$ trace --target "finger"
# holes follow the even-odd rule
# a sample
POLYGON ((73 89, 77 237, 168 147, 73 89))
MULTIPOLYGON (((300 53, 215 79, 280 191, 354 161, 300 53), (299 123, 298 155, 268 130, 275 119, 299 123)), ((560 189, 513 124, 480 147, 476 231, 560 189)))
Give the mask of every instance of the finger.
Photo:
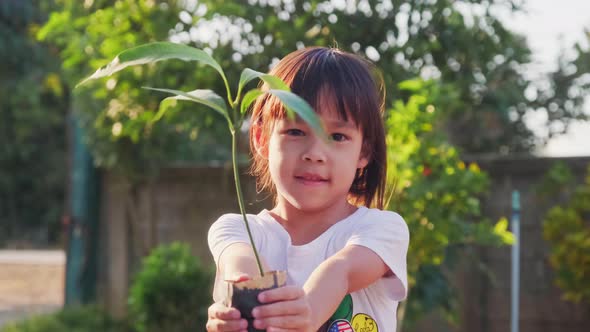
POLYGON ((223 305, 222 303, 215 303, 208 308, 208 318, 214 318, 224 320, 235 320, 240 318, 240 313, 237 309, 223 305))
POLYGON ((247 322, 245 319, 231 320, 227 321, 218 319, 209 319, 206 326, 208 332, 234 332, 241 331, 247 328, 247 322))
POLYGON ((258 297, 259 301, 263 303, 268 303, 272 302, 290 300, 294 300, 304 296, 304 292, 302 288, 294 286, 285 286, 265 291, 260 293, 258 297))
POLYGON ((278 316, 270 317, 262 319, 254 319, 254 326, 258 329, 267 329, 271 328, 286 329, 298 329, 309 325, 308 319, 304 317, 296 315, 289 315, 285 316, 278 316))
POLYGON ((263 318, 273 316, 296 315, 302 316, 306 316, 309 314, 310 310, 309 306, 302 300, 295 300, 293 301, 281 301, 255 307, 252 312, 252 316, 256 318, 263 318))

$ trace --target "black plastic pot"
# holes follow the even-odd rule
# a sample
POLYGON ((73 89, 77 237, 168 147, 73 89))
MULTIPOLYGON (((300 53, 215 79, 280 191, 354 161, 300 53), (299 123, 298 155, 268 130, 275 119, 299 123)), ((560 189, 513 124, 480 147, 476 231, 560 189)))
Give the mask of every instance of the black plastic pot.
POLYGON ((284 286, 286 282, 286 271, 271 271, 265 272, 264 276, 259 276, 248 280, 236 282, 228 282, 229 287, 228 298, 228 305, 239 310, 242 318, 245 318, 248 322, 248 332, 259 332, 265 330, 259 330, 254 328, 253 323, 252 309, 261 304, 258 300, 258 294, 263 291, 284 286))

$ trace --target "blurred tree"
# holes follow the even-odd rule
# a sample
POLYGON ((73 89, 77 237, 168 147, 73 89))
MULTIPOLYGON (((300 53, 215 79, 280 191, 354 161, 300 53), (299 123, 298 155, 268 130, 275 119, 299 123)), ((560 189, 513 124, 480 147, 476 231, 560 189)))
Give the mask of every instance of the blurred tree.
POLYGON ((538 110, 547 120, 547 133, 540 138, 549 138, 566 132, 571 120, 588 120, 589 113, 584 114, 583 103, 588 94, 590 86, 590 48, 581 45, 590 43, 590 30, 585 30, 585 41, 577 42, 572 49, 563 49, 557 62, 557 69, 549 74, 547 78, 532 82, 527 91, 532 101, 532 107, 538 110))
POLYGON ((7 239, 40 241, 42 245, 47 245, 47 241, 54 243, 59 235, 60 227, 60 219, 63 209, 66 163, 65 147, 66 143, 65 117, 67 106, 68 92, 59 75, 59 62, 51 48, 37 42, 35 36, 36 32, 46 19, 46 14, 52 7, 53 1, 42 2, 27 0, 4 0, 0 6, 0 58, 2 62, 0 69, 0 244, 7 239))
POLYGON ((493 152, 528 152, 545 143, 548 138, 566 132, 570 122, 575 119, 586 119, 581 106, 589 86, 579 79, 588 72, 588 52, 577 46, 580 56, 577 60, 563 61, 556 72, 546 77, 542 84, 524 74, 531 53, 524 37, 506 29, 498 17, 500 12, 509 13, 522 11, 523 0, 438 0, 389 0, 295 1, 249 0, 247 7, 240 1, 189 1, 183 16, 184 31, 174 36, 180 42, 194 42, 199 46, 211 47, 218 58, 233 59, 247 66, 260 69, 297 47, 316 45, 333 45, 362 54, 375 62, 383 72, 389 96, 389 103, 400 96, 395 84, 418 76, 439 79, 446 84, 455 86, 458 93, 455 106, 442 109, 444 123, 452 141, 468 153, 493 152), (527 111, 546 113, 548 130, 546 137, 536 137, 523 120, 527 111))
MULTIPOLYGON (((577 45, 577 57, 563 58, 557 70, 541 80, 523 75, 531 53, 524 38, 506 29, 498 19, 498 12, 516 12, 522 10, 521 0, 474 1, 470 0, 322 1, 249 1, 247 6, 240 1, 181 0, 173 1, 148 1, 104 0, 88 1, 58 0, 59 9, 39 34, 40 38, 57 46, 64 63, 67 81, 70 86, 111 59, 123 49, 150 41, 169 39, 206 49, 218 59, 231 81, 236 81, 241 68, 248 67, 264 71, 286 53, 303 45, 334 45, 363 55, 374 61, 383 73, 388 90, 388 104, 404 96, 397 88, 397 83, 418 76, 435 79, 455 87, 457 92, 455 102, 439 106, 444 116, 439 118, 453 143, 467 153, 496 152, 529 152, 545 143, 548 138, 565 132, 572 120, 586 118, 581 107, 588 88, 586 77, 589 52, 577 45), (535 136, 523 121, 528 111, 546 114, 548 132, 544 137, 535 136)), ((219 118, 206 112, 188 117, 185 104, 165 123, 152 127, 148 123, 161 95, 131 87, 146 86, 169 86, 173 80, 180 89, 191 90, 200 86, 215 86, 215 75, 211 70, 184 63, 171 63, 155 68, 146 66, 106 82, 104 87, 80 90, 76 103, 88 135, 88 142, 99 165, 127 169, 126 174, 139 174, 138 170, 148 172, 167 159, 202 160, 227 160, 227 146, 219 118), (174 139, 183 136, 191 140, 174 139)), ((221 84, 216 90, 223 93, 221 84)))
MULTIPOLYGON (((182 90, 193 90, 200 84, 205 84, 215 77, 213 70, 195 67, 195 63, 186 63, 178 61, 152 66, 146 66, 127 71, 110 79, 100 86, 86 86, 74 92, 73 107, 85 131, 86 139, 97 165, 123 174, 134 182, 145 180, 148 175, 154 173, 164 161, 189 159, 202 161, 227 160, 229 153, 229 140, 224 139, 225 135, 215 135, 216 130, 225 132, 225 123, 215 120, 216 115, 209 112, 199 112, 199 107, 182 104, 164 120, 152 126, 150 122, 164 95, 141 89, 142 86, 174 86, 182 90), (210 129, 201 134, 200 128, 210 129)), ((56 47, 63 62, 63 74, 70 89, 99 67, 109 62, 122 50, 148 42, 165 40, 178 27, 180 7, 179 1, 156 1, 102 0, 91 1, 57 0, 60 9, 52 13, 48 22, 39 32, 38 37, 56 47)))

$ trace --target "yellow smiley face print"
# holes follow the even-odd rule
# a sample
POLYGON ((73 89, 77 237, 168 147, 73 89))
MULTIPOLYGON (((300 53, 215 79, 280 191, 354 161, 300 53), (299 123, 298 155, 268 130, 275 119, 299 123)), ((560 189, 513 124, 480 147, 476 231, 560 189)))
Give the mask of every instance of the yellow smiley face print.
POLYGON ((355 332, 378 332, 378 326, 374 319, 370 316, 366 314, 360 313, 354 316, 351 322, 351 324, 355 332))

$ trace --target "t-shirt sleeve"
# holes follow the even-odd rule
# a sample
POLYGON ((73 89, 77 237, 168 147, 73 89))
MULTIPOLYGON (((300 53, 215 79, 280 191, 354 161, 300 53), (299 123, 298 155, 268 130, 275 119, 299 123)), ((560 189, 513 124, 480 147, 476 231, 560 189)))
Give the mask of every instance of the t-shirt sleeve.
MULTIPOLYGON (((235 243, 249 243, 246 229, 241 215, 237 214, 225 214, 213 223, 208 232, 208 244, 216 265, 218 265, 221 255, 226 248, 235 243)), ((218 273, 216 273, 213 295, 214 302, 220 302, 226 300, 228 294, 227 285, 224 280, 224 277, 218 273)), ((253 223, 251 221, 250 223, 251 228, 253 223)))
POLYGON ((409 231, 407 225, 401 216, 396 213, 388 211, 377 211, 373 210, 359 223, 357 228, 347 242, 346 245, 359 245, 368 248, 377 254, 391 270, 394 275, 390 277, 385 277, 378 281, 383 283, 388 292, 394 300, 400 301, 406 298, 408 290, 407 277, 406 257, 409 243, 409 231))
MULTIPOLYGON (((249 243, 247 232, 244 225, 244 222, 241 215, 237 214, 225 214, 213 223, 208 232, 208 243, 210 251, 216 264, 218 264, 220 256, 226 248, 232 244, 239 243, 249 243)), ((250 227, 253 227, 252 222, 250 222, 250 227)))

